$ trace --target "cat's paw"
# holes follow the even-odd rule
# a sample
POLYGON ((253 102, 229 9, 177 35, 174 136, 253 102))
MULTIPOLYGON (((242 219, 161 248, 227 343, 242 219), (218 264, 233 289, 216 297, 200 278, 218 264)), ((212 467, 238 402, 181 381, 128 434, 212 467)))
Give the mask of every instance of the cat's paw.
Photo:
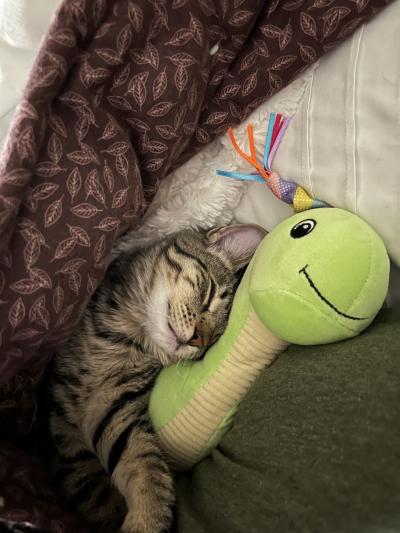
POLYGON ((155 509, 153 513, 145 513, 129 512, 126 516, 121 529, 122 533, 165 533, 169 531, 172 521, 172 513, 170 509, 161 515, 157 513, 155 509))

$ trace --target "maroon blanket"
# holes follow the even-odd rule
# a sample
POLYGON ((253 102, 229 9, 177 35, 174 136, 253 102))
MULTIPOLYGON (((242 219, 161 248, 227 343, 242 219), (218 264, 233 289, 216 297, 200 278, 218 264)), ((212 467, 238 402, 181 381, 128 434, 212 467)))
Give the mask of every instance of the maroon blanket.
POLYGON ((385 4, 386 0, 233 0, 65 0, 46 37, 34 67, 0 163, 0 425, 8 437, 29 431, 35 406, 35 390, 52 350, 71 334, 90 296, 103 276, 112 244, 118 236, 139 219, 164 176, 231 125, 241 121, 267 98, 286 85, 299 72, 350 34, 385 4))

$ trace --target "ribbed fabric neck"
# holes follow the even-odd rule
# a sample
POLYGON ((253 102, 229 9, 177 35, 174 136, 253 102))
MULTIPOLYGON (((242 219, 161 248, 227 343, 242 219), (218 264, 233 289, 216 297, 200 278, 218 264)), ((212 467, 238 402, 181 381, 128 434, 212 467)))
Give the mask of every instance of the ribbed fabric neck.
POLYGON ((185 406, 167 425, 162 428, 159 434, 162 445, 172 460, 173 466, 180 469, 189 468, 201 458, 210 440, 219 428, 226 424, 226 417, 234 414, 240 402, 261 370, 268 365, 287 347, 288 343, 277 337, 265 328, 253 310, 251 310, 242 330, 233 343, 232 347, 208 381, 203 384, 192 399, 185 406))

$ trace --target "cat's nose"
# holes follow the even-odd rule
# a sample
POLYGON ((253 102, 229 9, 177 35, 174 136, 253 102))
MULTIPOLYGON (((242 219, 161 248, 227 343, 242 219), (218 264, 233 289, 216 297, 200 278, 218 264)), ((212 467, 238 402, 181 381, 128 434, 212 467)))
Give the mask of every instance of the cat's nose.
POLYGON ((201 331, 196 330, 191 338, 187 343, 190 346, 202 348, 208 345, 210 341, 210 337, 206 333, 201 331))

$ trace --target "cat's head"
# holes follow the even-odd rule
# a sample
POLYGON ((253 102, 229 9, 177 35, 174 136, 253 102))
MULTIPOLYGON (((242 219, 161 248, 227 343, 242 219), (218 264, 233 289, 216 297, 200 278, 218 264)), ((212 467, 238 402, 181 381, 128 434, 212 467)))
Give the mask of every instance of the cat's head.
POLYGON ((184 359, 193 359, 202 355, 217 339, 224 332, 237 282, 237 274, 249 261, 266 232, 260 226, 243 224, 219 228, 206 232, 187 230, 178 233, 169 239, 160 254, 153 286, 149 293, 148 303, 146 311, 146 332, 148 339, 162 354, 162 362, 166 364, 184 359))

